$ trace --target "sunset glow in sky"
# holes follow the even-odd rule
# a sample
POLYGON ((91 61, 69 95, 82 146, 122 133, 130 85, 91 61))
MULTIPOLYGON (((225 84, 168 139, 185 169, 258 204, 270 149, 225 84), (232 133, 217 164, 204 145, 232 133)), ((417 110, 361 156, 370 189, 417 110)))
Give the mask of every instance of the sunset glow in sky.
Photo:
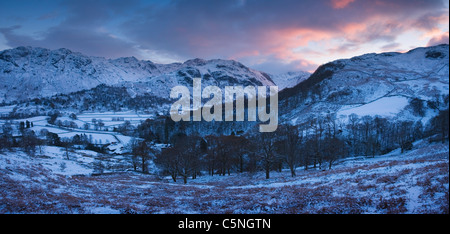
POLYGON ((33 1, 19 0, 0 0, 0 50, 22 46, 34 46, 52 49, 65 48, 88 55, 112 58, 133 56, 158 63, 182 62, 192 58, 215 59, 233 59, 253 68, 274 74, 282 72, 301 70, 312 71, 319 65, 340 58, 347 58, 365 53, 393 51, 406 51, 416 47, 440 44, 449 42, 449 0, 267 0, 161 0, 157 1, 135 0, 98 0, 92 1, 78 0, 74 1, 54 0, 33 1))

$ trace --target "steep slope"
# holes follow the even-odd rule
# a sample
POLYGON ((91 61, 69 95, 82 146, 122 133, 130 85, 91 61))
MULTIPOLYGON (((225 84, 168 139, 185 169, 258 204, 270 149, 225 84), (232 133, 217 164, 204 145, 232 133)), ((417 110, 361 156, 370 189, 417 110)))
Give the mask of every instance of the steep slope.
POLYGON ((0 88, 0 100, 8 101, 47 96, 51 96, 60 93, 67 93, 92 88, 103 83, 107 83, 112 84, 127 80, 134 80, 135 81, 158 71, 152 64, 139 64, 146 69, 141 69, 139 73, 135 71, 129 73, 126 69, 128 64, 134 60, 130 58, 125 58, 114 61, 110 61, 105 59, 85 56, 79 53, 75 53, 67 49, 51 50, 39 48, 25 47, 19 47, 11 50, 6 50, 0 53, 0 79, 3 85, 0 88))
POLYGON ((291 88, 307 79, 311 74, 308 72, 302 71, 298 71, 300 72, 290 72, 274 75, 270 75, 270 76, 276 85, 278 86, 279 90, 282 90, 286 88, 291 88))
POLYGON ((269 75, 249 68, 238 62, 231 60, 222 60, 218 59, 212 60, 193 59, 187 61, 182 64, 178 64, 175 69, 167 70, 159 75, 152 76, 138 83, 134 82, 124 82, 120 84, 125 87, 126 87, 129 92, 136 94, 150 93, 156 96, 164 98, 169 98, 171 88, 178 85, 192 87, 193 83, 192 78, 202 78, 202 87, 213 85, 222 88, 226 86, 264 86, 262 85, 269 86, 274 84, 269 75))
MULTIPOLYGON (((413 99, 417 99, 424 103, 441 98, 449 93, 449 45, 440 45, 435 47, 418 48, 405 53, 394 53, 368 54, 348 59, 339 60, 322 65, 305 81, 291 88, 287 88, 280 93, 280 102, 282 121, 289 121, 293 124, 299 124, 304 122, 308 119, 329 113, 334 113, 338 116, 343 115, 349 115, 353 113, 360 115, 380 115, 386 117, 391 117, 411 119, 411 111, 407 107, 413 99)), ((417 116, 421 118, 425 116, 417 116)))
POLYGON ((165 64, 156 64, 150 61, 142 61, 132 57, 113 59, 107 59, 99 57, 91 57, 65 49, 51 50, 41 48, 25 47, 19 47, 0 52, 0 102, 20 101, 40 97, 46 97, 58 94, 65 94, 95 87, 102 84, 121 86, 127 87, 130 93, 134 95, 147 93, 157 97, 167 98, 171 88, 176 85, 190 85, 193 77, 202 77, 206 85, 273 85, 273 82, 267 74, 250 69, 238 62, 227 60, 205 60, 197 59, 189 60, 183 63, 165 64))

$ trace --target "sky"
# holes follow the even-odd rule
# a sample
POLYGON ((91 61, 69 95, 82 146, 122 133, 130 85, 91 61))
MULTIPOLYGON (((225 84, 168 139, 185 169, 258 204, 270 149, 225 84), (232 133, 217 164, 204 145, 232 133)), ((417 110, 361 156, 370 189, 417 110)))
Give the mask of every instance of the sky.
POLYGON ((156 0, 0 0, 0 50, 24 46, 41 47, 51 49, 65 48, 88 55, 108 58, 131 57, 161 63, 183 62, 192 58, 213 59, 233 59, 255 69, 273 74, 300 70, 312 72, 320 65, 338 59, 347 58, 368 53, 378 53, 391 51, 402 52, 418 47, 449 43, 449 0, 156 0))

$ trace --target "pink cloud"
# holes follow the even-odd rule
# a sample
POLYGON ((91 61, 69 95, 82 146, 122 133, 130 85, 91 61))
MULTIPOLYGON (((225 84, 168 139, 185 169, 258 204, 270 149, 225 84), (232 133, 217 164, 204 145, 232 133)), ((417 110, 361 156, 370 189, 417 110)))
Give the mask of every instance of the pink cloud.
POLYGON ((430 39, 427 45, 428 46, 432 46, 442 44, 449 44, 449 31, 445 32, 440 35, 438 35, 430 39))
POLYGON ((331 0, 332 7, 335 9, 342 9, 346 7, 351 3, 355 1, 356 0, 331 0))
POLYGON ((265 40, 262 41, 261 47, 265 49, 263 53, 270 54, 274 54, 277 58, 284 59, 292 61, 293 60, 302 59, 302 55, 299 54, 294 51, 296 48, 309 46, 307 45, 314 41, 319 41, 333 38, 333 33, 326 31, 318 29, 308 28, 287 28, 285 29, 278 29, 268 30, 264 36, 265 40))

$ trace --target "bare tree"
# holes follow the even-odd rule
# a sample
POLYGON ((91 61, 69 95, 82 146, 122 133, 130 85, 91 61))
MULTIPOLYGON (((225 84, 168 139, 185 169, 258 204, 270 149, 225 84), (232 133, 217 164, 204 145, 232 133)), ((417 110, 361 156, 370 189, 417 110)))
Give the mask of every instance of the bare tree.
POLYGON ((170 148, 163 149, 160 153, 156 155, 155 163, 159 165, 164 171, 166 173, 170 175, 174 182, 176 182, 179 169, 179 161, 178 157, 180 156, 179 149, 172 147, 168 147, 170 148))
POLYGON ((69 154, 69 150, 72 145, 72 143, 71 139, 67 138, 62 138, 60 142, 61 146, 64 148, 65 154, 67 160, 70 160, 69 154))
POLYGON ((258 150, 257 153, 259 153, 261 162, 266 175, 266 179, 270 179, 270 172, 276 160, 276 133, 274 132, 263 132, 259 133, 256 133, 256 134, 253 139, 255 143, 258 150))
POLYGON ((219 152, 219 143, 218 136, 210 135, 205 137, 207 144, 207 153, 205 159, 206 164, 209 176, 213 176, 215 173, 216 166, 219 152))
POLYGON ((2 129, 2 134, 0 134, 0 145, 3 145, 1 146, 10 150, 13 145, 13 129, 12 125, 10 121, 7 121, 3 124, 2 129))
POLYGON ((187 182, 187 178, 191 176, 195 177, 199 170, 202 153, 206 153, 202 148, 201 144, 202 140, 199 136, 188 136, 184 134, 176 134, 172 140, 172 145, 169 149, 164 149, 161 153, 157 155, 155 162, 161 166, 165 171, 171 175, 175 183, 177 176, 181 176, 185 185, 187 182))
POLYGON ((332 137, 334 138, 325 138, 323 144, 324 148, 323 152, 325 161, 328 161, 328 168, 331 169, 333 164, 338 160, 343 157, 346 156, 347 152, 347 148, 344 141, 336 137, 332 137))
POLYGON ((357 114, 356 114, 353 113, 348 116, 349 123, 347 126, 348 131, 349 129, 350 135, 351 149, 351 153, 355 154, 357 150, 357 146, 356 148, 358 137, 358 125, 360 120, 357 114))
POLYGON ((136 157, 137 157, 141 159, 141 163, 142 173, 148 173, 147 162, 154 153, 154 150, 148 145, 151 143, 144 141, 138 141, 134 146, 132 150, 132 154, 136 157))
POLYGON ((291 176, 294 177, 296 176, 295 170, 299 163, 300 158, 298 155, 300 146, 302 139, 299 132, 298 127, 289 125, 282 125, 278 127, 277 132, 279 136, 279 140, 277 142, 277 150, 283 160, 288 166, 291 172, 291 176))
POLYGON ((31 156, 35 156, 36 148, 36 147, 38 144, 39 143, 34 131, 27 129, 22 131, 22 139, 21 144, 25 152, 31 156))
POLYGON ((396 136, 397 142, 400 146, 401 150, 401 153, 404 153, 405 150, 410 150, 412 147, 412 129, 411 131, 412 122, 408 121, 403 121, 396 124, 396 136))
POLYGON ((322 153, 322 143, 323 133, 325 129, 324 126, 324 119, 321 117, 323 116, 319 116, 314 119, 312 119, 308 122, 310 126, 313 131, 311 138, 311 141, 309 146, 312 147, 313 155, 312 153, 313 161, 313 166, 315 169, 318 163, 320 169, 322 165, 323 156, 322 153))
POLYGON ((431 120, 431 133, 433 134, 437 134, 439 137, 442 143, 444 143, 447 138, 448 140, 449 136, 449 110, 448 108, 444 110, 440 110, 438 115, 432 119, 431 120))
POLYGON ((133 168, 134 171, 137 171, 137 167, 139 163, 139 161, 138 156, 134 150, 135 149, 139 146, 138 145, 139 141, 135 138, 133 137, 125 147, 125 151, 130 153, 131 155, 131 161, 133 168))

